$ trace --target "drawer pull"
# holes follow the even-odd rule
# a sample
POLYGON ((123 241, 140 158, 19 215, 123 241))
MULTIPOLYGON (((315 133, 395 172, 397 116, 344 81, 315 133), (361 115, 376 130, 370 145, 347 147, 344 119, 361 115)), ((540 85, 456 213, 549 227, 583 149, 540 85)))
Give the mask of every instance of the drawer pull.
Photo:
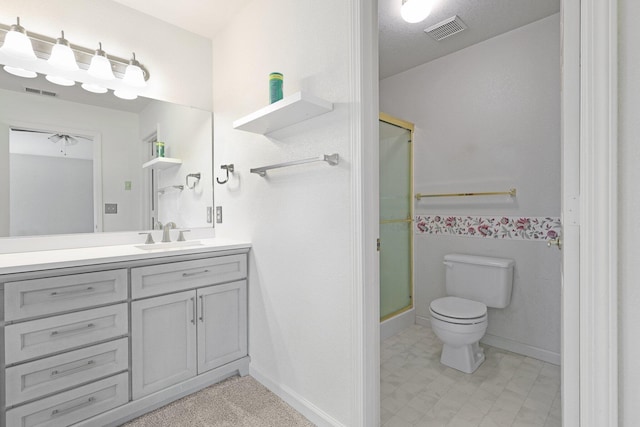
POLYGON ((90 397, 84 401, 76 405, 63 409, 55 409, 51 412, 51 416, 60 416, 74 411, 81 408, 89 405, 93 403, 96 399, 94 396, 90 397))
POLYGON ((90 323, 85 326, 84 326, 77 328, 71 329, 64 331, 52 331, 50 335, 52 337, 67 334, 73 333, 80 332, 85 330, 94 328, 96 325, 92 323, 90 323))
POLYGON ((196 272, 188 273, 183 273, 182 276, 185 277, 189 277, 197 275, 209 273, 209 270, 205 269, 206 270, 196 272))
POLYGON ((64 370, 60 371, 56 370, 51 371, 50 377, 54 377, 64 375, 66 375, 87 369, 91 367, 91 366, 95 364, 95 360, 90 360, 85 364, 81 365, 77 367, 71 368, 64 370))
POLYGON ((204 302, 203 295, 199 295, 201 306, 199 321, 204 322, 204 302))
POLYGON ((94 287, 90 286, 89 287, 81 289, 68 291, 64 292, 51 292, 50 295, 52 297, 63 297, 92 292, 95 290, 94 287))

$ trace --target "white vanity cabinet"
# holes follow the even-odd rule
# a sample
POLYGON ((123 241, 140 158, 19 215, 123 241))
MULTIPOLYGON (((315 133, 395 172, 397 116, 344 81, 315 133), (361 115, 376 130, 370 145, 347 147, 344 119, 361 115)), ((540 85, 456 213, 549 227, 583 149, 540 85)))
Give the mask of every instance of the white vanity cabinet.
MULTIPOLYGON (((132 390, 134 399, 142 397, 240 358, 247 355, 247 311, 246 279, 133 301, 131 305, 132 337, 132 390)), ((179 290, 246 277, 246 256, 235 256, 159 265, 132 270, 132 295, 148 295, 153 288, 159 293, 169 290, 179 290)))
POLYGON ((218 367, 244 356, 247 354, 247 280, 243 280, 226 284, 197 289, 198 309, 197 329, 198 343, 198 373, 202 373, 218 367))
POLYGON ((8 276, 1 276, 3 317, 2 328, 3 348, 2 361, 3 367, 2 420, 0 424, 7 427, 44 426, 67 426, 127 403, 129 399, 129 343, 128 336, 129 324, 128 311, 127 269, 118 268, 80 274, 77 269, 64 269, 51 273, 31 273, 8 276))
POLYGON ((196 357, 195 291, 188 291, 132 302, 132 390, 134 400, 190 378, 197 374, 196 357))
POLYGON ((156 255, 92 264, 80 262, 56 269, 36 269, 0 274, 0 341, 4 342, 0 355, 0 410, 0 427, 52 426, 59 427, 117 426, 131 419, 237 373, 247 375, 249 365, 247 334, 247 244, 239 248, 220 251, 156 255))

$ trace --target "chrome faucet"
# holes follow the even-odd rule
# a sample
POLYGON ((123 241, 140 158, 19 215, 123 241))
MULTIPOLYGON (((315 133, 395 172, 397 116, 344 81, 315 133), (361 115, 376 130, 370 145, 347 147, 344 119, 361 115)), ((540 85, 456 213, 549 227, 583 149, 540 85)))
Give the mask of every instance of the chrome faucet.
POLYGON ((177 225, 173 222, 167 222, 163 227, 163 232, 162 241, 163 243, 170 242, 171 242, 170 229, 175 229, 177 225))

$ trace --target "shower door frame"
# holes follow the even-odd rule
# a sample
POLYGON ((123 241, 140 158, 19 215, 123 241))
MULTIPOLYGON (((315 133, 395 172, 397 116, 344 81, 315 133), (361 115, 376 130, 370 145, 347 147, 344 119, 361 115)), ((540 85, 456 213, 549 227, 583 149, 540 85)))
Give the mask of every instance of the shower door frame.
MULTIPOLYGON (((410 230, 409 235, 410 240, 409 245, 410 281, 410 301, 409 305, 379 318, 381 323, 413 309, 414 307, 415 286, 414 273, 414 262, 413 258, 414 252, 414 232, 413 228, 414 218, 414 205, 413 201, 414 187, 413 182, 414 136, 415 124, 395 117, 380 111, 378 122, 383 122, 408 130, 410 134, 409 167, 409 218, 405 221, 409 223, 410 230)), ((379 223, 382 225, 384 221, 380 219, 379 223)), ((401 222, 394 220, 390 220, 396 222, 401 222)))

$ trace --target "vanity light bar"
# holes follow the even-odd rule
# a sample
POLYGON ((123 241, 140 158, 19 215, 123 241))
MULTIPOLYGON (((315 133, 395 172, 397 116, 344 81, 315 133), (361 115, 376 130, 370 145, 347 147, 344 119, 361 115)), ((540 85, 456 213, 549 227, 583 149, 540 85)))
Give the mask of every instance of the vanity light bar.
MULTIPOLYGON (((56 38, 54 38, 28 31, 26 36, 31 40, 34 51, 38 59, 46 60, 49 59, 53 47, 56 43, 56 38)), ((92 59, 95 54, 96 48, 87 48, 70 43, 70 49, 74 52, 77 64, 83 70, 88 70, 92 59)), ((127 66, 130 64, 131 60, 122 58, 108 54, 108 59, 111 63, 112 69, 116 77, 120 79, 124 78, 127 66)), ((4 43, 5 36, 10 30, 11 26, 0 23, 0 45, 4 43)), ((150 75, 148 70, 142 65, 138 63, 137 64, 143 72, 144 80, 147 81, 150 75)))

